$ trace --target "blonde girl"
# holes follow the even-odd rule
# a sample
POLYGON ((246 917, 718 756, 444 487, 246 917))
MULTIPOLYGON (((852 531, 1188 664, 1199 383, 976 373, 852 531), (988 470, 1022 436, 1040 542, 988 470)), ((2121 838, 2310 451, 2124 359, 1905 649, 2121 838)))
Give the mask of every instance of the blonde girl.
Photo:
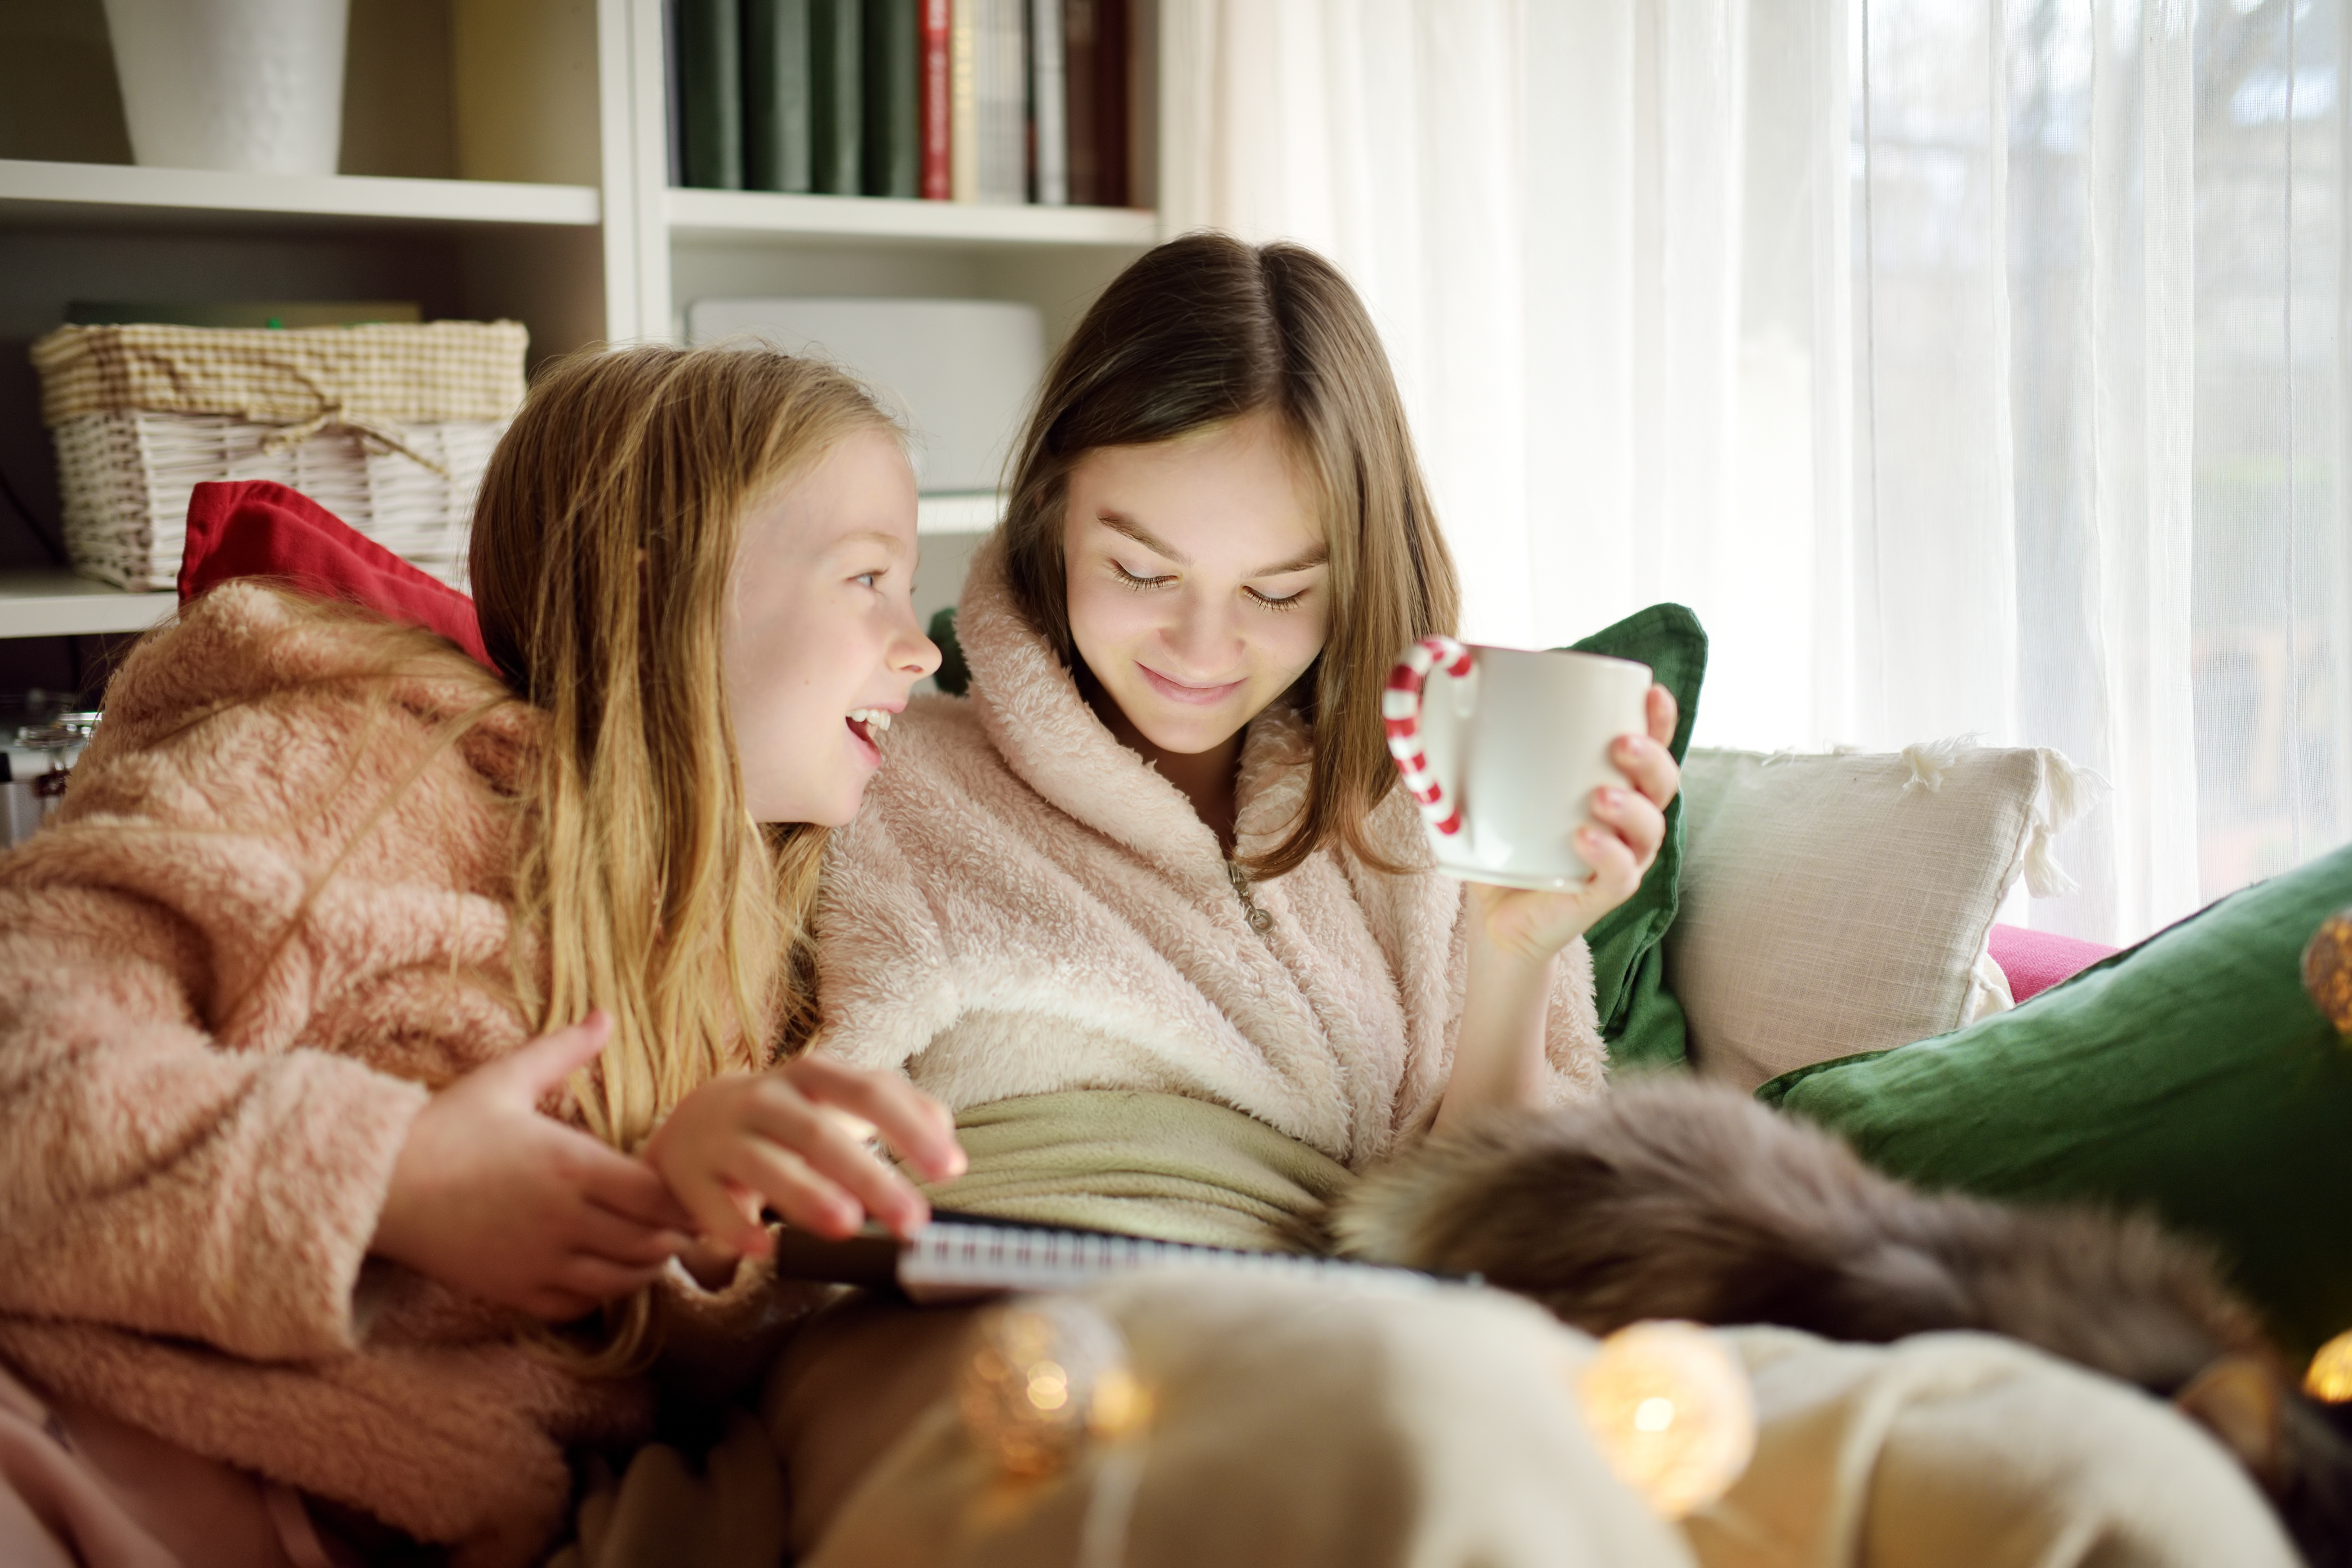
POLYGON ((645 348, 567 361, 544 372, 493 458, 476 516, 472 579, 493 672, 429 634, 246 582, 215 591, 131 653, 56 824, 0 863, 0 1556, 12 1563, 308 1563, 423 1542, 484 1566, 532 1561, 560 1524, 571 1489, 564 1444, 627 1441, 646 1429, 648 1385, 623 1373, 679 1333, 756 1343, 793 1309, 749 1269, 696 1257, 700 1283, 673 1264, 700 1230, 745 1251, 763 1205, 818 1230, 923 1221, 921 1197, 840 1129, 836 1109, 874 1124, 917 1172, 938 1178, 961 1168, 948 1118, 900 1078, 775 1052, 805 993, 805 923, 826 830, 849 821, 879 761, 874 740, 938 656, 911 619, 914 489, 897 432, 861 391, 829 369, 771 353, 645 348), (541 1327, 610 1309, 555 1345, 541 1327))

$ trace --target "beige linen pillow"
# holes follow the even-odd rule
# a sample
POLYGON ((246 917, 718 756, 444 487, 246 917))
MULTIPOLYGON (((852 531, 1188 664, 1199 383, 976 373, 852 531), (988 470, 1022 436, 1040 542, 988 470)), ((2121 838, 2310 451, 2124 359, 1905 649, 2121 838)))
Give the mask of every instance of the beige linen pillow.
POLYGON ((1701 1071, 1751 1088, 1793 1068, 1937 1035, 2010 1005, 2006 981, 1985 950, 1996 908, 2030 865, 2038 894, 2063 891, 2062 876, 2048 861, 2047 836, 2061 825, 2044 797, 2061 796, 2070 817, 2082 789, 2064 759, 2047 750, 1983 748, 1948 741, 1890 754, 1790 755, 1693 749, 1684 768, 1685 841, 1677 915, 1664 940, 1667 985, 1686 1013, 1692 1060, 1701 1071))

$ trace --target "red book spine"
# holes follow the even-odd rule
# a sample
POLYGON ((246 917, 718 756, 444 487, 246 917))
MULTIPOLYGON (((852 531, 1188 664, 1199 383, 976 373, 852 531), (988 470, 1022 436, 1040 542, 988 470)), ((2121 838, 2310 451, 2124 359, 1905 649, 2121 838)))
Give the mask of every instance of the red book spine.
POLYGON ((921 0, 919 48, 921 68, 919 96, 920 143, 920 195, 924 200, 952 200, 950 73, 951 0, 921 0))

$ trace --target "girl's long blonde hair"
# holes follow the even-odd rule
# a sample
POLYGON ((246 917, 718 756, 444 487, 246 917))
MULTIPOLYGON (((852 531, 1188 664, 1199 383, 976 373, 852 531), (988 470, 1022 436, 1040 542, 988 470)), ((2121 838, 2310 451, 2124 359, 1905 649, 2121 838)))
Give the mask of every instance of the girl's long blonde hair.
POLYGON ((576 1098, 590 1128, 619 1148, 635 1150, 686 1093, 724 1071, 761 1067, 809 1008, 806 941, 825 831, 805 825, 762 828, 748 812, 726 700, 721 646, 746 508, 804 473, 852 432, 897 428, 860 387, 831 366, 756 349, 647 346, 572 357, 543 371, 491 460, 477 503, 469 571, 486 646, 507 681, 546 716, 525 796, 514 926, 536 954, 518 956, 517 983, 535 1030, 564 1027, 601 1006, 614 1017, 614 1035, 576 1098))

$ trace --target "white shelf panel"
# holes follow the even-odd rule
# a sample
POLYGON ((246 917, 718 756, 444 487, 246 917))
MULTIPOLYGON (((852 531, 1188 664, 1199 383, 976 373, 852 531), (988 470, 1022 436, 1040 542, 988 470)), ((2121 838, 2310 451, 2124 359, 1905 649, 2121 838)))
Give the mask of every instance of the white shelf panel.
POLYGON ((917 531, 919 536, 979 534, 993 528, 1003 515, 1004 497, 992 492, 929 494, 919 497, 917 531))
POLYGON ((111 224, 198 221, 214 227, 225 218, 293 220, 340 226, 397 223, 593 225, 599 222, 600 193, 586 186, 360 176, 305 176, 155 168, 131 165, 0 160, 0 224, 111 224))
POLYGON ((1150 211, 1119 208, 965 204, 931 201, 671 188, 665 194, 671 237, 697 241, 820 240, 898 240, 957 246, 1062 246, 1148 247, 1158 240, 1158 215, 1150 211))
POLYGON ((176 594, 170 591, 132 593, 59 570, 0 572, 0 638, 138 632, 157 624, 176 608, 176 594))
MULTIPOLYGON (((145 631, 167 617, 176 607, 175 592, 129 592, 58 570, 0 572, 0 639, 71 635, 131 633, 145 631)), ((1002 515, 1003 498, 992 493, 929 495, 919 497, 918 533, 924 536, 979 534, 993 528, 1002 515)))

